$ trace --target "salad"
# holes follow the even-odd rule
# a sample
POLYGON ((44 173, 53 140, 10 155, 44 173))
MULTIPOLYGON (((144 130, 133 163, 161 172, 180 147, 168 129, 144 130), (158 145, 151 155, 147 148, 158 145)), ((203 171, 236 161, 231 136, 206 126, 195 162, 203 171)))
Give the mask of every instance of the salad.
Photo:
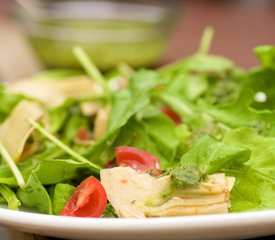
POLYGON ((83 68, 84 72, 73 70, 52 70, 6 85, 0 84, 0 202, 13 210, 29 210, 40 213, 79 217, 132 217, 139 218, 237 212, 270 209, 275 209, 275 81, 275 46, 260 46, 255 48, 255 52, 261 62, 259 66, 247 71, 240 68, 227 58, 208 54, 213 34, 212 28, 207 28, 204 32, 198 52, 182 60, 154 70, 143 69, 135 70, 124 64, 120 64, 116 69, 103 75, 82 48, 76 47, 72 52, 83 68))

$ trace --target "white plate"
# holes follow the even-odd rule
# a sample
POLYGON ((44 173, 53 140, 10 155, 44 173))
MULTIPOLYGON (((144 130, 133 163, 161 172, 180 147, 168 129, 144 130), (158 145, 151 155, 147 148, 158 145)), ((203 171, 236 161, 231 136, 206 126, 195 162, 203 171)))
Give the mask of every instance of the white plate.
POLYGON ((0 225, 20 231, 56 237, 61 237, 71 239, 120 240, 144 240, 148 239, 153 240, 170 239, 168 240, 185 239, 240 239, 275 234, 275 210, 252 212, 209 215, 198 216, 180 217, 144 219, 105 219, 79 218, 56 216, 47 215, 15 211, 0 208, 0 225))

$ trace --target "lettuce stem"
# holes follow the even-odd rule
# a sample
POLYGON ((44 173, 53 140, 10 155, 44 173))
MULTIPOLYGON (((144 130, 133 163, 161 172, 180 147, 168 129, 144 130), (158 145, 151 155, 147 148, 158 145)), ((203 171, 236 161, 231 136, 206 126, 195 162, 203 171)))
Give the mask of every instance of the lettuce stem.
POLYGON ((3 158, 10 168, 20 188, 23 188, 25 185, 25 181, 20 171, 12 158, 3 144, 0 141, 0 152, 3 158))
POLYGON ((90 78, 98 83, 102 88, 105 94, 109 97, 110 97, 110 89, 107 82, 99 70, 94 63, 89 57, 87 53, 80 47, 78 46, 73 49, 73 52, 76 58, 81 65, 84 69, 90 78))
POLYGON ((65 152, 71 156, 76 160, 80 162, 88 164, 94 171, 96 174, 100 173, 101 167, 91 162, 87 159, 82 156, 73 150, 58 139, 34 120, 29 118, 28 121, 31 125, 43 135, 56 145, 62 149, 65 152))
MULTIPOLYGON (((213 27, 209 26, 204 29, 203 34, 201 38, 200 45, 197 54, 201 54, 206 55, 209 51, 213 38, 214 34, 214 30, 213 27)), ((183 66, 187 59, 182 59, 175 62, 173 62, 162 67, 158 69, 158 73, 161 75, 172 73, 177 70, 180 69, 181 66, 183 66)))
POLYGON ((200 46, 198 52, 200 54, 204 54, 204 55, 208 54, 209 51, 211 46, 212 40, 214 35, 214 31, 213 27, 208 26, 208 27, 205 28, 201 39, 200 46))
POLYGON ((162 93, 159 97, 163 102, 167 104, 177 112, 186 117, 193 118, 194 114, 195 114, 193 110, 188 104, 183 102, 183 100, 180 100, 176 97, 172 95, 164 93, 162 93))

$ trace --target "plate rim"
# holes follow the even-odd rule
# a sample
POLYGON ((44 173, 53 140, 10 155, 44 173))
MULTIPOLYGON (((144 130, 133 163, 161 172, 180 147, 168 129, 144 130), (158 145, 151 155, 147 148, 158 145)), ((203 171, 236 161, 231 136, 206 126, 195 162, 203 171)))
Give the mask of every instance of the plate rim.
POLYGON ((262 210, 256 211, 235 213, 213 214, 205 215, 187 216, 152 218, 136 219, 138 218, 87 218, 69 217, 36 213, 22 211, 18 211, 6 209, 0 207, 0 225, 12 224, 15 225, 22 225, 36 227, 49 227, 53 229, 63 228, 67 228, 71 230, 92 230, 95 226, 97 231, 124 231, 126 227, 128 231, 135 230, 133 231, 141 230, 170 229, 193 229, 218 227, 237 226, 242 226, 269 223, 275 223, 275 210, 262 210))

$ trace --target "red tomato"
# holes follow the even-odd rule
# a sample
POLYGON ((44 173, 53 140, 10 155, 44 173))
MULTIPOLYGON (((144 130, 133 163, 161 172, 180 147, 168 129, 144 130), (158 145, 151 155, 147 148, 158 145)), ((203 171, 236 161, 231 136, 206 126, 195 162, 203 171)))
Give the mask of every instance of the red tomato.
POLYGON ((83 140, 84 141, 89 139, 89 133, 87 129, 88 128, 82 127, 78 130, 77 134, 77 138, 80 140, 83 140))
POLYGON ((181 123, 181 117, 174 111, 169 107, 165 105, 163 105, 161 109, 164 114, 168 116, 171 120, 173 120, 176 125, 177 123, 177 125, 181 123))
POLYGON ((100 217, 104 211, 106 207, 107 202, 107 198, 105 190, 99 181, 95 177, 91 176, 80 183, 80 184, 72 194, 66 204, 61 213, 61 215, 65 216, 82 217, 100 217))
POLYGON ((136 170, 137 170, 144 173, 149 171, 151 170, 153 175, 157 175, 161 174, 160 163, 158 159, 153 155, 143 150, 137 148, 126 146, 120 146, 115 149, 116 159, 116 161, 117 165, 122 166, 129 166, 136 170))

